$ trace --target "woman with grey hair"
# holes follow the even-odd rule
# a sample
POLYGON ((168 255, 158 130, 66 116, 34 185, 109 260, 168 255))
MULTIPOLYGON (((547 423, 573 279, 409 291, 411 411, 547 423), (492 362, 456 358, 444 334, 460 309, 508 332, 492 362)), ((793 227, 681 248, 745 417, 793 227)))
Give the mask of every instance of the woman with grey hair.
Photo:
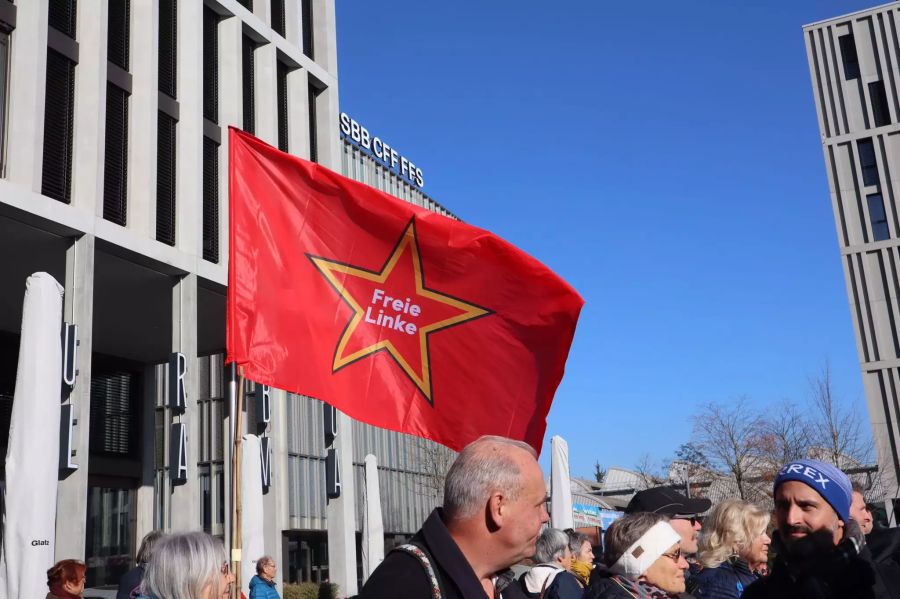
POLYGON ((684 571, 689 567, 681 548, 681 535, 669 524, 667 516, 654 513, 640 512, 627 515, 615 521, 605 533, 604 569, 594 569, 585 599, 627 599, 631 598, 672 599, 679 598, 685 591, 684 571))
POLYGON ((525 595, 531 599, 581 599, 584 592, 577 580, 568 570, 571 564, 572 553, 569 547, 569 539, 566 533, 561 530, 547 527, 543 530, 537 540, 534 558, 535 566, 521 578, 521 584, 525 595))
POLYGON ((221 541, 203 532, 183 532, 169 534, 157 542, 141 586, 142 597, 146 599, 223 599, 229 597, 234 577, 231 572, 225 548, 221 541))
POLYGON ((116 599, 131 599, 139 594, 140 585, 144 577, 147 565, 150 561, 154 547, 159 540, 163 537, 164 533, 159 530, 154 530, 144 536, 136 557, 136 567, 125 574, 120 580, 119 586, 116 599))

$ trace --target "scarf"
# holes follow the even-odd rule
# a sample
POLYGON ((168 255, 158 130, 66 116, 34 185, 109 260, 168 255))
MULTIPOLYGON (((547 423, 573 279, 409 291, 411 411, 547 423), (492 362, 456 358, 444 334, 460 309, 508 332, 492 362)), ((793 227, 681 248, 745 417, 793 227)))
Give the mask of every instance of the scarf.
POLYGON ((678 595, 670 594, 655 586, 641 580, 631 580, 619 575, 612 575, 612 580, 620 586, 636 599, 678 599, 678 595))
POLYGON ((583 586, 587 586, 593 566, 593 565, 576 559, 572 561, 571 572, 579 581, 583 586))

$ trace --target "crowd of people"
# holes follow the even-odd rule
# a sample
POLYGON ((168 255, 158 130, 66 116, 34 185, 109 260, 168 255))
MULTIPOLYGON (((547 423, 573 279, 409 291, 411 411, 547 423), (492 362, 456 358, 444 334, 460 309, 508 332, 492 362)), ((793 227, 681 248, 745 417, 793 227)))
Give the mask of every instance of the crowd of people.
MULTIPOLYGON (((144 537, 136 559, 137 565, 121 578, 116 599, 229 599, 235 578, 231 571, 225 548, 221 540, 202 532, 165 533, 155 530, 144 537)), ((49 591, 45 599, 77 599, 83 595, 86 577, 86 565, 81 561, 69 559, 58 562, 47 573, 49 591)), ((249 582, 249 599, 280 599, 275 585, 276 564, 271 556, 262 556, 256 562, 256 574, 249 582)))
MULTIPOLYGON (((813 460, 797 460, 783 465, 773 483, 774 511, 770 513, 747 501, 727 500, 713 506, 708 498, 689 498, 666 486, 636 492, 622 516, 605 530, 602 553, 595 556, 590 538, 576 531, 548 527, 546 486, 533 449, 525 443, 489 435, 470 444, 459 454, 446 476, 443 506, 435 509, 412 540, 390 551, 363 586, 358 599, 660 599, 693 598, 900 599, 900 536, 895 529, 876 529, 860 488, 853 485, 847 475, 832 465, 813 460)), ((122 578, 117 599, 211 599, 229 596, 234 580, 222 541, 202 532, 152 533, 145 537, 137 556, 137 566, 122 578)), ((48 570, 48 599, 80 598, 85 585, 85 563, 65 559, 48 570)), ((257 574, 249 583, 250 599, 278 599, 275 561, 265 555, 256 561, 257 574)))
POLYGON ((602 554, 595 557, 589 539, 575 531, 547 528, 546 487, 534 450, 526 444, 500 437, 484 437, 464 448, 446 475, 444 505, 436 509, 410 542, 391 551, 362 588, 360 599, 648 599, 701 598, 900 599, 900 538, 895 529, 876 530, 860 489, 853 486, 848 476, 832 465, 813 460, 796 460, 782 466, 773 483, 774 507, 772 514, 747 501, 727 500, 713 506, 708 498, 689 498, 666 486, 637 492, 621 517, 605 530, 602 554))

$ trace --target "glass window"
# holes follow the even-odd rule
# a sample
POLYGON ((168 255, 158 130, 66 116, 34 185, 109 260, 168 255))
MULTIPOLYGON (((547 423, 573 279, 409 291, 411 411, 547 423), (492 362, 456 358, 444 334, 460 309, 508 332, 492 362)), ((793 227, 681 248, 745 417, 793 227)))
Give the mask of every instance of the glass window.
POLYGON ((867 200, 869 211, 869 215, 872 228, 873 238, 874 241, 882 241, 890 238, 890 233, 884 206, 882 195, 880 194, 871 194, 867 196, 867 200))
POLYGON ((890 112, 883 81, 876 81, 868 84, 873 116, 874 124, 877 127, 885 126, 890 124, 890 112))
POLYGON ((858 149, 863 181, 865 186, 878 185, 879 181, 879 176, 875 152, 872 138, 860 140, 858 143, 858 149))
POLYGON ((845 78, 849 80, 857 78, 860 76, 859 65, 854 35, 852 33, 839 37, 839 43, 843 64, 845 78))

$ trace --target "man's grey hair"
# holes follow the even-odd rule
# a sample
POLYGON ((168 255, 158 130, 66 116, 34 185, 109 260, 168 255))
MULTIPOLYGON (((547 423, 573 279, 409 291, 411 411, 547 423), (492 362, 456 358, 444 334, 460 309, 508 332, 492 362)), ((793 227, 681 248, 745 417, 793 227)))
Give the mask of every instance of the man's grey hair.
POLYGON ((610 567, 621 557, 624 552, 655 524, 661 521, 669 521, 669 516, 648 512, 639 512, 626 515, 612 523, 605 533, 604 538, 604 548, 603 561, 606 566, 610 567))
POLYGON ((569 546, 569 540, 567 534, 561 530, 549 527, 546 527, 541 533, 537 539, 535 552, 533 560, 537 563, 551 563, 556 562, 558 558, 565 556, 566 550, 569 546))
POLYGON ((153 530, 145 535, 142 541, 136 557, 136 562, 139 564, 146 564, 150 562, 154 548, 157 542, 164 536, 164 532, 160 530, 153 530))
POLYGON ((468 518, 483 510, 491 493, 500 490, 511 500, 515 500, 521 490, 521 472, 515 461, 505 449, 512 447, 526 451, 531 456, 536 458, 536 451, 526 443, 498 436, 483 436, 464 448, 448 471, 444 487, 444 514, 450 520, 468 518))
POLYGON ((575 531, 571 529, 567 529, 565 532, 568 537, 569 547, 573 554, 578 554, 581 550, 585 542, 590 543, 590 539, 586 534, 575 531))
POLYGON ((202 599, 203 589, 209 585, 215 597, 221 593, 222 566, 228 562, 225 547, 221 541, 203 532, 180 532, 168 534, 157 542, 141 585, 141 594, 168 599, 202 599))
POLYGON ((271 563, 275 563, 272 557, 267 555, 264 555, 257 560, 256 565, 256 571, 258 575, 261 575, 265 566, 271 563))

